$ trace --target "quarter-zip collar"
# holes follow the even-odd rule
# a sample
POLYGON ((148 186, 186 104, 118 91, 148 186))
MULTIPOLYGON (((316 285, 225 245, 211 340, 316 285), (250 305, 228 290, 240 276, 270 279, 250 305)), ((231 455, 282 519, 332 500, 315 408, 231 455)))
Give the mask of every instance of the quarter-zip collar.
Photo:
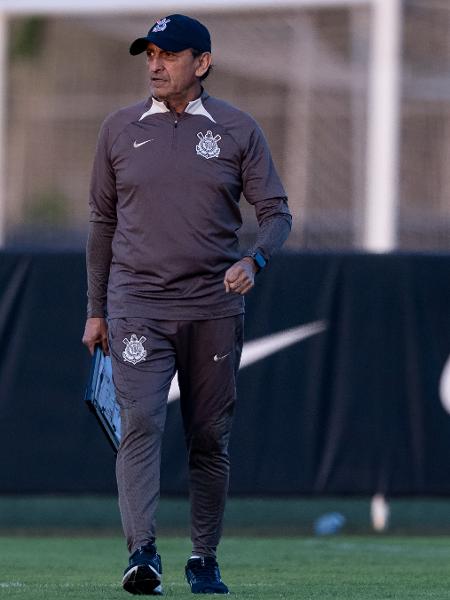
POLYGON ((169 108, 167 107, 165 103, 157 100, 157 99, 153 97, 146 103, 151 107, 147 111, 143 113, 139 120, 141 121, 148 116, 155 114, 161 113, 170 112, 169 108))
MULTIPOLYGON (((216 122, 212 116, 205 108, 203 102, 210 96, 202 87, 202 92, 200 96, 194 100, 189 102, 184 112, 184 113, 194 115, 204 116, 214 123, 216 122)), ((153 97, 150 97, 145 106, 149 107, 147 111, 143 113, 139 119, 140 122, 147 117, 154 114, 171 112, 176 116, 174 112, 169 109, 165 102, 160 101, 153 97)))
POLYGON ((203 92, 201 96, 195 100, 189 102, 185 110, 186 113, 194 115, 199 115, 204 116, 210 120, 214 123, 216 122, 209 112, 205 108, 203 104, 204 95, 207 92, 203 92))

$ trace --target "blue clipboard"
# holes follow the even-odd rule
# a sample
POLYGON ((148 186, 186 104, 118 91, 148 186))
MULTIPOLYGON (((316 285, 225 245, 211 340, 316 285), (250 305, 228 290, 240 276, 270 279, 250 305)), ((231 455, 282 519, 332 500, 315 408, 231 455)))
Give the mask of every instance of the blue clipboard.
POLYGON ((120 444, 121 430, 120 409, 117 403, 112 377, 112 370, 110 357, 103 354, 100 346, 97 346, 92 359, 91 371, 88 384, 86 388, 85 401, 97 419, 108 440, 116 453, 120 444))

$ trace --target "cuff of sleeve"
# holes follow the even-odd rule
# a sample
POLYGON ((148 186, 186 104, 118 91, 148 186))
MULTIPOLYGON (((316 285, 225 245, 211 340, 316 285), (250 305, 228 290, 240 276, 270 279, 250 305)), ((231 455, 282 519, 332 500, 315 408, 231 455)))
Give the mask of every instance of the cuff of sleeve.
POLYGON ((260 249, 262 248, 257 248, 256 250, 246 253, 245 257, 251 258, 256 267, 256 273, 260 272, 267 264, 268 260, 265 253, 260 249))
POLYGON ((88 308, 87 313, 87 318, 106 318, 106 312, 103 308, 99 308, 98 307, 94 308, 88 308))

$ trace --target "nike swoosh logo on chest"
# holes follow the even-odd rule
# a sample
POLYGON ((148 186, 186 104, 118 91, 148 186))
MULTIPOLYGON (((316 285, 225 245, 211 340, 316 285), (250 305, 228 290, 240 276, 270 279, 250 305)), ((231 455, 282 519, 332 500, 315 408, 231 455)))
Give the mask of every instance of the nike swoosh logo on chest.
POLYGON ((133 146, 134 148, 138 148, 143 145, 148 143, 154 141, 154 138, 146 140, 145 140, 141 142, 137 142, 135 139, 133 146))

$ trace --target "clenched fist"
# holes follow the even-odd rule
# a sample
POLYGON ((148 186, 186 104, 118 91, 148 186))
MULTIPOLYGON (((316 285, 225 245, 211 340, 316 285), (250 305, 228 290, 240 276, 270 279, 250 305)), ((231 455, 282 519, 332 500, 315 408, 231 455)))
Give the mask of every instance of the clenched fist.
POLYGON ((257 271, 257 267, 252 257, 245 257, 234 264, 226 271, 224 281, 225 289, 227 293, 231 292, 238 293, 242 295, 246 294, 254 285, 254 278, 257 271))

